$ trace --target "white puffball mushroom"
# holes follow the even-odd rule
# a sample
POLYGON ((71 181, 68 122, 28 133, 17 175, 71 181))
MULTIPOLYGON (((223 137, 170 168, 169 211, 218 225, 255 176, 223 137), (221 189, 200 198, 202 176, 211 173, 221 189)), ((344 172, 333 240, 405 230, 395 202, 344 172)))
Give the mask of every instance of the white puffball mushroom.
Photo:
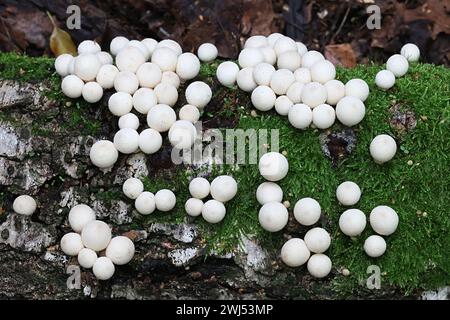
POLYGON ((336 115, 339 121, 343 124, 350 127, 355 125, 359 123, 364 119, 365 113, 365 106, 363 102, 359 99, 351 96, 348 96, 343 98, 337 103, 336 108, 336 115))
POLYGON ((417 45, 416 45, 412 43, 407 43, 402 47, 400 52, 402 56, 404 56, 408 61, 409 62, 416 62, 419 60, 420 56, 420 50, 417 45))
POLYGON ((275 43, 281 38, 285 36, 284 35, 280 33, 271 33, 267 38, 267 40, 269 44, 269 46, 274 47, 275 43))
POLYGON ((200 68, 200 62, 197 56, 193 54, 188 52, 189 53, 184 53, 179 56, 177 62, 176 68, 176 72, 181 79, 185 80, 189 80, 194 78, 199 74, 200 68))
POLYGON ((191 198, 187 200, 185 204, 185 210, 188 215, 194 217, 200 216, 202 213, 203 205, 203 201, 199 199, 193 198, 191 198))
POLYGON ((239 66, 235 63, 230 61, 225 61, 227 62, 222 62, 218 67, 216 71, 216 76, 218 80, 223 86, 227 86, 229 87, 234 85, 236 81, 239 70, 239 66))
POLYGON ((286 95, 294 104, 302 102, 301 101, 301 97, 304 85, 303 83, 299 82, 294 82, 289 88, 286 93, 286 95))
POLYGON ((136 178, 129 178, 123 183, 122 190, 126 197, 127 197, 134 200, 144 191, 144 186, 141 180, 136 178))
POLYGON ((327 129, 331 127, 334 123, 336 118, 335 109, 329 105, 327 104, 321 104, 313 109, 312 114, 312 121, 315 126, 320 129, 327 129))
POLYGON ((336 196, 340 204, 346 206, 350 206, 354 205, 360 200, 361 194, 361 190, 359 186, 355 183, 351 181, 346 181, 342 183, 341 183, 336 190, 336 196))
POLYGON ((382 70, 377 73, 375 78, 375 82, 378 87, 382 89, 387 90, 393 87, 395 84, 396 79, 394 74, 391 71, 387 70, 382 70))
POLYGON ((169 83, 165 82, 161 82, 161 83, 157 85, 154 89, 154 92, 157 98, 158 103, 161 104, 165 104, 170 106, 174 106, 176 103, 178 99, 178 91, 176 87, 169 83))
POLYGON ((84 248, 79 251, 77 259, 80 266, 84 268, 88 269, 92 268, 94 264, 98 257, 96 252, 91 249, 87 248, 84 248))
POLYGON ((118 158, 118 151, 112 142, 107 140, 100 140, 93 144, 90 151, 90 159, 93 164, 98 167, 102 169, 107 169, 112 167, 116 162, 118 158))
POLYGON ((132 101, 133 106, 135 110, 142 114, 147 114, 150 109, 155 106, 158 102, 157 97, 155 93, 152 89, 146 88, 140 88, 133 94, 132 101))
POLYGON ((124 92, 117 92, 110 96, 110 97, 108 101, 108 107, 111 113, 116 116, 122 116, 128 114, 132 110, 133 106, 133 100, 132 96, 128 93, 124 92))
POLYGON ((264 62, 257 65, 253 68, 253 78, 257 85, 262 85, 269 86, 272 75, 275 71, 275 70, 274 66, 268 63, 264 62))
POLYGON ((313 118, 313 114, 311 109, 308 105, 304 104, 294 104, 289 110, 288 115, 288 119, 290 124, 294 127, 298 129, 305 129, 309 127, 311 123, 313 118))
POLYGON ((109 226, 103 221, 96 220, 90 222, 86 224, 82 230, 81 234, 81 238, 84 246, 95 251, 101 251, 105 249, 108 245, 111 239, 111 230, 109 226))
POLYGON ((322 253, 326 251, 329 247, 331 243, 331 238, 329 233, 324 229, 319 227, 317 227, 310 229, 305 235, 304 240, 306 245, 311 252, 318 253, 322 253))
POLYGON ((115 56, 123 49, 128 46, 129 41, 128 39, 122 36, 118 36, 114 38, 113 38, 110 44, 110 51, 113 56, 115 56))
POLYGON ((175 207, 176 203, 176 197, 174 193, 170 190, 166 189, 163 189, 158 191, 155 195, 155 199, 156 207, 159 211, 166 212, 171 210, 175 207))
POLYGON ((147 48, 150 58, 153 53, 158 43, 159 42, 152 38, 146 38, 141 41, 146 47, 147 48))
POLYGON ((204 178, 200 177, 196 177, 190 182, 189 187, 189 191, 192 197, 199 199, 203 199, 207 197, 210 193, 210 185, 209 181, 204 178))
POLYGON ((157 152, 162 146, 162 137, 160 133, 156 130, 151 128, 150 128, 143 130, 139 135, 139 148, 143 153, 148 154, 153 154, 157 152))
POLYGON ((295 78, 293 74, 290 70, 284 69, 278 69, 273 73, 271 78, 270 85, 271 89, 278 95, 284 95, 286 94, 289 87, 295 82, 295 78))
POLYGON ((262 205, 263 205, 270 202, 281 202, 283 198, 283 192, 280 186, 277 184, 273 182, 263 182, 263 183, 259 185, 256 191, 256 197, 258 202, 262 205))
POLYGON ((84 87, 84 83, 80 78, 75 75, 69 75, 65 77, 64 77, 62 81, 61 86, 62 91, 67 97, 72 98, 77 98, 81 97, 83 88, 84 87))
POLYGON ((202 214, 203 219, 209 223, 213 224, 218 223, 223 220, 226 214, 226 209, 223 203, 220 202, 216 200, 209 200, 203 205, 201 214, 202 214))
POLYGON ((308 50, 306 46, 306 45, 301 42, 296 42, 297 46, 297 50, 300 55, 303 56, 308 50))
POLYGON ((106 256, 116 265, 124 265, 130 262, 134 255, 135 251, 135 247, 133 242, 128 237, 122 236, 117 236, 112 238, 106 250, 106 256))
POLYGON ((274 106, 276 101, 276 96, 274 92, 270 87, 266 86, 257 86, 253 91, 251 95, 251 101, 253 106, 257 109, 261 111, 267 111, 271 110, 274 106))
POLYGON ((325 60, 325 58, 322 53, 319 52, 315 50, 311 50, 307 52, 302 56, 302 67, 306 68, 310 68, 316 63, 320 61, 325 60))
POLYGON ((261 207, 259 211, 258 219, 260 224, 264 230, 271 232, 277 232, 283 229, 287 225, 289 216, 288 212, 286 208, 282 203, 278 202, 268 202, 261 207))
POLYGON ((141 87, 153 88, 161 82, 162 78, 162 72, 159 66, 153 63, 151 63, 147 62, 140 66, 136 74, 138 78, 141 87))
POLYGON ((306 84, 311 82, 312 81, 310 69, 302 67, 297 69, 294 72, 295 81, 298 82, 300 82, 306 84))
POLYGON ((82 91, 82 95, 85 101, 89 103, 95 103, 99 101, 103 96, 103 88, 96 82, 87 82, 83 87, 82 91))
POLYGON ((364 230, 366 226, 366 216, 361 210, 357 209, 348 209, 342 213, 339 219, 339 227, 342 232, 346 235, 352 237, 359 236, 364 230))
POLYGON ((15 213, 27 216, 31 216, 36 210, 37 206, 36 201, 31 196, 25 195, 21 195, 16 198, 15 199, 13 203, 13 209, 15 213))
POLYGON ((363 248, 367 255, 371 257, 376 258, 382 256, 385 252, 387 247, 386 242, 381 236, 377 235, 371 235, 365 240, 363 248))
POLYGON ((269 45, 269 43, 266 37, 262 35, 255 35, 250 37, 245 41, 244 46, 244 48, 257 48, 267 46, 269 45))
POLYGON ((400 77, 406 74, 409 68, 409 64, 407 59, 403 56, 399 54, 395 54, 388 59, 386 63, 386 69, 392 72, 396 77, 400 77))
POLYGON ((386 134, 382 134, 375 137, 370 144, 370 153, 375 162, 379 164, 382 164, 391 160, 395 156, 397 149, 397 145, 394 139, 390 136, 386 134))
POLYGON ((114 136, 113 141, 114 145, 119 152, 126 154, 130 154, 136 152, 139 148, 139 135, 137 131, 130 128, 125 128, 119 130, 114 136))
POLYGON ((257 48, 244 48, 240 53, 238 57, 238 62, 240 67, 242 68, 253 67, 260 63, 264 62, 264 56, 261 51, 257 48))
POLYGON ((100 68, 96 77, 96 82, 104 89, 109 89, 113 88, 115 78, 119 71, 116 66, 109 64, 105 64, 100 68))
POLYGON ((306 263, 310 257, 310 252, 307 247, 305 243, 302 239, 297 238, 293 238, 287 241, 286 241, 281 250, 281 258, 284 264, 290 267, 298 267, 306 263))
POLYGON ((361 79, 352 79, 346 83, 345 86, 345 92, 346 96, 352 96, 357 98, 364 102, 367 98, 369 95, 369 87, 365 81, 361 79))
POLYGON ((211 183, 210 187, 210 191, 212 198, 223 203, 229 201, 234 198, 237 192, 238 186, 236 180, 232 177, 227 175, 223 175, 215 178, 211 183))
POLYGON ((66 234, 61 238, 60 245, 61 249, 66 255, 73 256, 77 256, 79 253, 83 248, 83 244, 81 238, 79 234, 74 232, 71 232, 66 234))
POLYGON ((161 48, 168 48, 172 50, 177 56, 177 57, 181 55, 182 53, 182 47, 175 41, 171 39, 166 39, 161 41, 157 44, 156 49, 161 48))
POLYGON ((115 78, 114 81, 114 89, 118 92, 124 92, 128 93, 132 95, 133 94, 138 90, 139 86, 139 80, 135 74, 135 73, 128 71, 122 71, 118 73, 117 73, 115 78))
POLYGON ((119 129, 128 128, 130 128, 136 130, 139 128, 140 124, 139 118, 134 114, 132 113, 127 113, 127 114, 120 116, 119 120, 118 121, 118 125, 119 129))
POLYGON ((136 40, 132 40, 128 43, 127 47, 134 47, 138 49, 143 55, 146 61, 147 60, 149 59, 151 55, 145 44, 140 41, 136 40))
POLYGON ((398 215, 395 210, 388 206, 382 205, 376 207, 371 211, 369 219, 371 227, 377 233, 381 235, 388 236, 394 233, 398 227, 399 219, 398 215))
POLYGON ((334 106, 344 97, 346 93, 345 90, 345 86, 341 81, 332 79, 334 80, 327 81, 324 85, 325 88, 327 92, 327 98, 326 103, 330 105, 334 106))
POLYGON ((110 258, 106 257, 99 257, 95 262, 93 266, 93 273, 98 280, 102 280, 104 281, 109 279, 114 275, 115 269, 114 265, 110 258))
POLYGON ((100 46, 97 42, 90 40, 83 40, 78 46, 77 51, 79 55, 84 54, 95 54, 101 51, 101 47, 100 46))
POLYGON ((216 46, 214 44, 210 43, 203 43, 198 49, 197 54, 199 59, 203 62, 210 62, 216 59, 218 55, 218 50, 216 46))
POLYGON ((121 71, 126 71, 135 73, 139 68, 140 66, 146 62, 145 56, 138 48, 131 46, 127 46, 120 51, 117 55, 115 61, 117 68, 121 71))
POLYGON ((178 57, 176 53, 171 49, 167 47, 157 47, 154 51, 151 58, 151 62, 159 66, 162 71, 175 71, 177 66, 178 57))
POLYGON ((96 55, 102 66, 105 65, 112 65, 114 60, 113 57, 107 52, 104 51, 96 53, 96 55))
POLYGON ((149 111, 147 115, 147 122, 149 127, 159 132, 164 132, 169 130, 171 126, 175 123, 176 119, 176 114, 174 110, 169 106, 165 104, 157 104, 156 106, 152 107, 149 111))
POLYGON ((257 84, 254 79, 253 76, 253 68, 251 67, 247 67, 242 69, 238 72, 237 79, 237 84, 240 89, 246 92, 250 92, 254 90, 257 86, 257 84))
POLYGON ((312 81, 317 82, 324 84, 329 81, 335 79, 336 75, 336 71, 335 67, 330 61, 326 60, 322 60, 313 64, 310 69, 312 81))
POLYGON ((260 173, 266 180, 274 182, 282 180, 287 174, 289 169, 289 165, 288 161, 285 156, 280 153, 276 152, 268 152, 261 157, 259 161, 258 167, 260 173))
POLYGON ((96 215, 94 211, 88 206, 84 204, 81 204, 73 206, 69 212, 68 219, 70 226, 75 232, 80 233, 84 227, 85 226, 90 222, 96 220, 96 215))
POLYGON ((171 71, 166 71, 162 73, 161 82, 165 82, 170 84, 177 88, 178 89, 180 85, 181 81, 179 76, 175 72, 171 71))
POLYGON ((331 271, 332 266, 332 262, 328 256, 321 253, 317 253, 317 254, 312 255, 308 261, 307 266, 308 271, 313 277, 318 278, 323 278, 327 276, 331 271))
POLYGON ((319 105, 326 103, 327 97, 327 91, 324 86, 320 83, 316 82, 306 83, 305 85, 302 92, 302 102, 312 108, 313 108, 319 105))
POLYGON ((170 127, 168 135, 169 140, 173 147, 181 150, 185 149, 189 149, 194 143, 197 135, 197 131, 194 125, 190 122, 186 120, 178 120, 170 127))
POLYGON ((280 96, 276 99, 275 104, 275 109, 277 113, 283 116, 284 116, 288 115, 290 108, 294 105, 292 101, 286 96, 280 96))
POLYGON ((155 197, 153 193, 146 191, 144 191, 137 197, 134 204, 136 209, 140 214, 144 215, 148 215, 154 212, 156 208, 156 206, 155 197))
POLYGON ((179 119, 181 120, 185 120, 189 121, 194 124, 195 123, 199 120, 200 117, 200 113, 199 108, 193 105, 188 104, 179 109, 179 119))
POLYGON ((277 57, 275 52, 273 48, 269 46, 267 46, 259 48, 264 57, 264 62, 269 64, 273 66, 276 62, 277 61, 277 57))
POLYGON ((277 68, 280 69, 287 69, 293 72, 301 66, 301 57, 297 50, 289 50, 291 51, 286 51, 282 53, 278 56, 277 63, 277 68))
POLYGON ((273 50, 274 49, 277 56, 278 57, 280 57, 282 53, 289 51, 294 51, 298 53, 298 48, 296 42, 292 39, 288 37, 284 36, 278 39, 273 46, 273 50))
POLYGON ((200 109, 203 109, 210 101, 212 97, 212 93, 211 89, 207 83, 200 81, 195 81, 190 84, 186 89, 185 93, 186 101, 190 104, 195 106, 200 109))
POLYGON ((69 69, 69 67, 72 62, 74 58, 72 55, 66 53, 58 56, 55 60, 54 66, 57 73, 62 77, 64 77, 70 74, 69 69))
POLYGON ((314 224, 319 221, 321 214, 321 206, 316 200, 312 198, 307 197, 301 199, 295 204, 294 209, 294 216, 297 221, 301 224, 305 226, 310 226, 314 224))

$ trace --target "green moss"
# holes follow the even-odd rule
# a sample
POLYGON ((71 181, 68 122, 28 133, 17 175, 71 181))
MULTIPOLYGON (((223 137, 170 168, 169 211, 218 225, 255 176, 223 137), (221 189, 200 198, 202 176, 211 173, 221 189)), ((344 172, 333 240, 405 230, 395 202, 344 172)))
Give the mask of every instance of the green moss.
POLYGON ((24 55, 19 55, 16 53, 0 53, 0 78, 5 79, 11 79, 26 82, 32 82, 34 83, 47 80, 51 77, 58 78, 53 68, 54 58, 45 57, 31 58, 24 55))

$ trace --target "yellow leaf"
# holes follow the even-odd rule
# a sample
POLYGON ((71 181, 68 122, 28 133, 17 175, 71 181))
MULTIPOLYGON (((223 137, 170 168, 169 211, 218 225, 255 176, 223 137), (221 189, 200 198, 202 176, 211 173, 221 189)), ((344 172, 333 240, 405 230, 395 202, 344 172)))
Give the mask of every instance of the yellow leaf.
POLYGON ((54 19, 48 11, 47 13, 53 26, 53 31, 50 37, 50 48, 52 52, 56 57, 62 54, 67 53, 76 56, 77 54, 77 50, 75 45, 69 33, 68 33, 57 26, 54 19))

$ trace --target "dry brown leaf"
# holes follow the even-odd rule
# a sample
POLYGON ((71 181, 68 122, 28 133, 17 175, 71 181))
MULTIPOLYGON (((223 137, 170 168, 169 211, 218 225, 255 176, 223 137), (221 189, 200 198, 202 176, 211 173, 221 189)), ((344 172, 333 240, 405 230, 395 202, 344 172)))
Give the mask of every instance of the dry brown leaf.
POLYGON ((50 19, 53 26, 53 31, 50 37, 50 48, 52 52, 56 57, 62 54, 66 53, 70 54, 74 56, 77 55, 77 50, 75 45, 71 38, 70 34, 58 27, 50 13, 47 13, 50 19))
POLYGON ((357 59, 354 51, 351 45, 347 43, 342 44, 329 45, 325 47, 325 57, 329 60, 335 65, 346 67, 350 68, 356 66, 357 59))

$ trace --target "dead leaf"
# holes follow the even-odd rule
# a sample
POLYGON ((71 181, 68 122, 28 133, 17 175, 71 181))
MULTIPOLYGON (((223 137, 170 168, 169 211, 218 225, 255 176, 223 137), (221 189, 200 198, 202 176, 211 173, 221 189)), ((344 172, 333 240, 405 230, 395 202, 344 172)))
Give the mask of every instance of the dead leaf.
POLYGON ((77 49, 71 37, 68 33, 57 26, 56 23, 50 13, 47 13, 52 23, 53 27, 53 31, 50 37, 50 48, 53 53, 56 57, 62 54, 66 53, 70 54, 74 56, 77 55, 77 49))
POLYGON ((329 60, 335 65, 346 67, 352 67, 356 66, 357 61, 356 56, 353 49, 351 45, 347 43, 342 44, 328 45, 325 48, 325 57, 329 60))

